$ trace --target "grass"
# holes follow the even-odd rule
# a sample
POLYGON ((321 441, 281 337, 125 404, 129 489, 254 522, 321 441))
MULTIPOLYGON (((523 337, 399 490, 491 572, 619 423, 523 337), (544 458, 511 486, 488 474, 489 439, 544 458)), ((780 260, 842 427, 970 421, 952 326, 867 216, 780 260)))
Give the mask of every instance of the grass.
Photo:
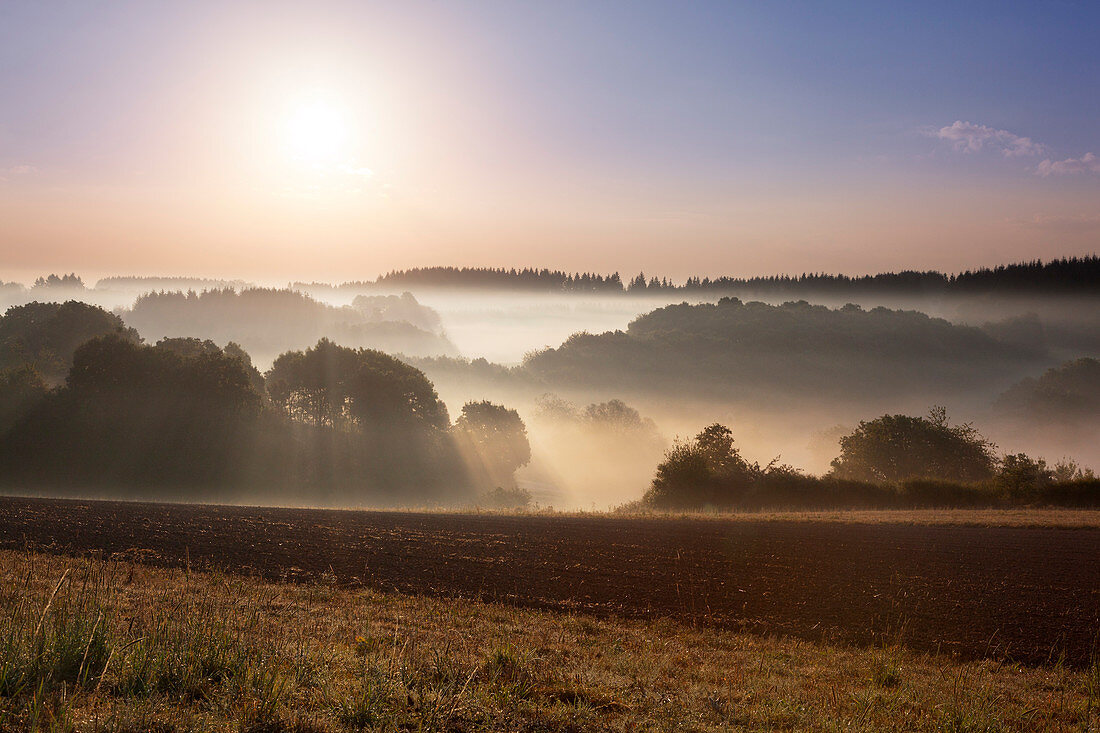
POLYGON ((555 731, 888 730, 967 731, 1100 730, 1100 662, 1080 671, 1058 665, 1030 668, 990 661, 962 662, 895 647, 860 649, 686 626, 669 621, 631 622, 517 609, 509 606, 341 589, 330 584, 300 585, 269 583, 237 576, 0 551, 0 730, 173 732, 217 730, 251 733, 319 733, 325 731, 555 731))
POLYGON ((1051 508, 1019 507, 1010 508, 866 509, 725 511, 703 512, 671 512, 651 511, 622 512, 615 515, 636 518, 674 518, 731 521, 791 521, 878 524, 900 524, 934 526, 1013 527, 1078 528, 1100 528, 1100 509, 1078 508, 1051 508))

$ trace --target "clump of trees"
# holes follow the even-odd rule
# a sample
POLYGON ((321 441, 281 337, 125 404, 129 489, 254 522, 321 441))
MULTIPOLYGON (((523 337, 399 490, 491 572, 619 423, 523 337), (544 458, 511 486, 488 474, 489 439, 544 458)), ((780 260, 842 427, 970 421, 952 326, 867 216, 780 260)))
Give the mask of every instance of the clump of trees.
POLYGON ((459 287, 524 291, 621 293, 624 288, 619 274, 603 275, 595 273, 569 273, 557 270, 526 268, 517 268, 425 267, 392 271, 379 277, 374 284, 385 286, 394 285, 444 288, 459 287))
POLYGON ((435 310, 419 303, 411 293, 405 292, 400 295, 357 295, 352 302, 352 307, 365 315, 370 322, 405 322, 429 332, 438 333, 442 331, 442 320, 435 310))
POLYGON ((1031 348, 999 342, 978 328, 957 325, 918 312, 874 308, 869 310, 853 305, 833 309, 800 301, 776 306, 724 297, 718 303, 669 305, 638 317, 623 331, 598 334, 576 333, 559 346, 532 354, 524 361, 523 372, 550 385, 588 386, 645 391, 678 392, 706 398, 762 394, 789 399, 865 398, 870 395, 937 394, 987 383, 991 376, 1007 375, 1035 363, 1040 354, 1031 348))
POLYGON ((1092 423, 1100 427, 1100 360, 1092 358, 1080 358, 1050 369, 1037 378, 1027 378, 1012 387, 999 397, 995 405, 998 412, 1007 416, 1033 421, 1069 424, 1092 423))
POLYGON ((285 351, 306 348, 324 337, 332 338, 345 345, 426 356, 456 353, 456 349, 444 335, 417 325, 439 319, 434 311, 417 303, 412 296, 359 301, 357 307, 333 307, 296 290, 251 287, 238 290, 230 288, 195 291, 151 292, 138 297, 131 309, 124 313, 125 319, 147 338, 201 335, 219 342, 234 341, 258 357, 271 358, 285 351), (402 315, 413 318, 417 323, 406 321, 402 315))
POLYGON ((634 445, 641 443, 656 444, 663 448, 665 441, 660 435, 654 422, 620 399, 613 399, 599 403, 590 403, 582 409, 552 393, 546 393, 536 401, 537 417, 561 425, 570 425, 585 433, 588 439, 608 439, 602 442, 616 442, 627 441, 634 445))
POLYGON ((1023 454, 996 455, 994 446, 969 424, 951 425, 943 408, 934 408, 927 417, 888 415, 863 423, 840 440, 841 453, 832 463, 832 471, 823 477, 810 476, 775 460, 765 466, 746 460, 735 446, 731 430, 720 424, 710 425, 689 441, 677 441, 661 461, 642 503, 653 508, 687 510, 777 507, 808 508, 949 506, 1023 504, 1100 505, 1100 482, 1091 471, 1065 459, 1053 466, 1023 454))
POLYGON ((155 485, 207 484, 230 479, 243 434, 255 425, 262 404, 241 361, 220 351, 183 356, 168 349, 141 345, 116 334, 93 338, 77 348, 65 385, 44 395, 23 411, 0 442, 0 464, 6 477, 30 484, 76 485, 97 487, 155 485))
POLYGON ((53 274, 43 277, 38 277, 33 284, 33 289, 54 289, 59 288, 73 290, 85 290, 85 285, 82 279, 74 273, 70 273, 65 275, 60 276, 53 274))
POLYGON ((10 308, 0 319, 0 370, 32 368, 49 384, 58 385, 64 380, 72 363, 74 353, 80 345, 93 338, 111 333, 135 343, 139 338, 137 332, 128 326, 117 316, 95 306, 75 301, 69 301, 62 303, 43 303, 35 302, 10 308))
POLYGON ((896 483, 918 479, 932 479, 963 483, 970 483, 988 480, 993 476, 997 462, 994 445, 985 439, 970 424, 950 425, 944 408, 936 407, 925 418, 902 415, 885 415, 874 420, 861 422, 854 432, 840 439, 841 454, 831 462, 833 474, 839 478, 876 483, 896 483))
POLYGON ((456 441, 469 469, 474 475, 482 477, 491 484, 503 487, 514 488, 516 470, 528 464, 531 458, 531 450, 525 426, 517 411, 488 401, 466 403, 453 428, 456 441))
POLYGON ((240 345, 186 337, 165 338, 149 346, 111 314, 83 304, 34 304, 11 310, 0 321, 0 333, 7 334, 6 368, 0 371, 0 475, 5 485, 46 490, 176 499, 253 497, 261 499, 335 504, 464 503, 493 486, 514 487, 514 471, 531 457, 524 426, 516 411, 486 402, 469 403, 452 427, 446 407, 423 372, 387 354, 369 349, 344 347, 324 338, 308 349, 281 354, 266 375, 259 372, 240 345), (40 364, 69 365, 63 381, 52 387, 36 367, 40 364), (476 452, 478 471, 471 470, 470 456, 476 452))
POLYGON ((621 399, 615 399, 579 406, 552 393, 548 393, 537 399, 532 418, 538 430, 541 463, 547 467, 556 483, 565 491, 577 496, 589 496, 592 500, 618 503, 636 496, 637 486, 646 484, 652 474, 652 469, 668 446, 668 442, 652 420, 621 399))
POLYGON ((1082 467, 1070 459, 1064 459, 1051 466, 1042 458, 1033 458, 1023 453, 1006 454, 1001 458, 995 480, 996 487, 1011 498, 1023 501, 1042 501, 1045 496, 1063 494, 1065 488, 1078 484, 1100 483, 1091 469, 1082 467))
POLYGON ((644 498, 647 503, 662 508, 705 507, 729 507, 741 504, 760 480, 763 472, 758 464, 746 461, 735 446, 731 431, 728 427, 715 423, 703 429, 693 440, 677 441, 667 453, 664 461, 658 465, 651 487, 644 498))
POLYGON ((440 401, 434 387, 421 371, 384 353, 369 349, 356 349, 340 346, 327 339, 321 339, 315 346, 305 350, 284 353, 276 359, 266 378, 271 399, 291 418, 318 427, 353 427, 367 431, 405 432, 419 428, 443 430, 450 424, 446 406, 440 401))

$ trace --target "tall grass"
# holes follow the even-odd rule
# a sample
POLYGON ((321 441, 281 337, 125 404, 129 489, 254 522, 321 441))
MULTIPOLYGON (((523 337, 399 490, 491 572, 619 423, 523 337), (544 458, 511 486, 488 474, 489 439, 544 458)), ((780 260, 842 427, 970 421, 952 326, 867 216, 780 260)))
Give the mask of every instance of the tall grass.
POLYGON ((259 637, 259 605, 247 601, 230 617, 208 596, 189 594, 186 587, 166 585, 158 589, 152 601, 121 619, 117 610, 124 606, 126 582, 119 566, 77 561, 62 571, 51 588, 42 584, 42 571, 28 564, 18 573, 5 577, 0 602, 0 731, 13 724, 38 729, 44 700, 69 698, 80 694, 138 698, 155 694, 172 700, 201 702, 227 698, 242 701, 255 717, 270 718, 278 714, 287 680, 279 645, 259 637))
POLYGON ((30 575, 24 576, 23 582, 7 588, 0 618, 0 696, 17 697, 23 693, 63 685, 86 687, 98 684, 110 657, 109 641, 110 611, 99 602, 104 590, 101 576, 86 573, 77 581, 66 570, 48 596, 42 598, 29 591, 30 575))
POLYGON ((899 646, 860 650, 685 626, 666 620, 649 624, 519 610, 499 605, 381 594, 322 586, 278 585, 225 576, 0 552, 0 731, 87 731, 123 733, 216 730, 239 733, 318 733, 355 730, 412 731, 813 729, 818 730, 1094 730, 1100 722, 1100 656, 1089 669, 1003 667, 995 662, 964 663, 912 653, 899 646))

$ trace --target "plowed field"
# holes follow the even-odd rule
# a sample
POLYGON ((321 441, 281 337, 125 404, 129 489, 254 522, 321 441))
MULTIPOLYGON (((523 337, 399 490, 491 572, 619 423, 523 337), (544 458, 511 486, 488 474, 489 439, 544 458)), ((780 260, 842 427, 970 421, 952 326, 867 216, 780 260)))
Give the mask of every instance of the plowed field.
POLYGON ((215 568, 295 581, 324 581, 404 592, 467 597, 536 607, 625 616, 664 616, 689 622, 861 644, 900 642, 915 648, 968 656, 1001 655, 1031 663, 1044 663, 1064 653, 1071 664, 1087 663, 1100 628, 1100 530, 803 522, 404 513, 78 501, 0 498, 0 548, 80 554, 92 552, 160 565, 215 568))

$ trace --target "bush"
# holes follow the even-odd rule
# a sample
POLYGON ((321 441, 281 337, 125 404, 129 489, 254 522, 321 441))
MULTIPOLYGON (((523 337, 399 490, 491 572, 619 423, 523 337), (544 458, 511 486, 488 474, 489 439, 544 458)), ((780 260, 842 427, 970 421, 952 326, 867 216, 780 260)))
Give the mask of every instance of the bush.
POLYGON ((478 504, 491 509, 520 509, 528 507, 532 501, 532 495, 530 491, 520 488, 504 488, 499 486, 494 489, 483 494, 479 497, 478 504))
POLYGON ((1053 476, 1044 459, 1033 459, 1023 453, 1004 455, 994 482, 995 486, 1010 499, 1028 501, 1036 499, 1053 481, 1053 476))
POLYGON ((901 504, 908 507, 930 507, 991 505, 999 502, 994 492, 979 485, 928 479, 915 479, 903 482, 898 486, 897 497, 901 504))
POLYGON ((1094 478, 1082 478, 1069 481, 1053 483, 1044 489, 1040 497, 1040 502, 1058 506, 1095 507, 1100 506, 1100 479, 1094 478))
POLYGON ((727 508, 741 504, 754 487, 762 473, 758 464, 749 464, 733 444, 732 432, 725 426, 716 423, 707 427, 690 441, 678 441, 666 452, 664 461, 658 465, 655 478, 644 499, 650 506, 666 509, 687 509, 709 507, 727 508))

